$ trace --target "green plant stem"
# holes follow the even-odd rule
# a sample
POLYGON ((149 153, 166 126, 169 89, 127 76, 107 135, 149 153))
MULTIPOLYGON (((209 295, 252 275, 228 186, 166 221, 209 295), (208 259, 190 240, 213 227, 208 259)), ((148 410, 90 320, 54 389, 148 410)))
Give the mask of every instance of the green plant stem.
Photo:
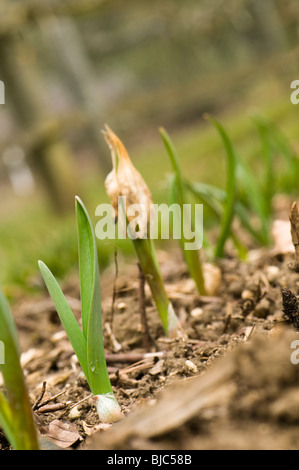
POLYGON ((237 170, 238 174, 238 179, 243 187, 244 192, 246 201, 245 202, 250 208, 253 213, 259 217, 260 222, 260 226, 257 232, 262 245, 268 245, 270 241, 270 219, 266 215, 264 211, 264 204, 262 191, 257 179, 247 164, 239 158, 238 162, 238 166, 237 170))
POLYGON ((139 239, 133 240, 133 244, 142 270, 151 290, 162 324, 167 335, 171 337, 175 337, 178 335, 180 328, 180 324, 178 319, 174 312, 172 305, 167 295, 158 262, 152 240, 148 238, 146 239, 139 239))
MULTIPOLYGON (((199 255, 198 250, 186 250, 182 247, 183 252, 186 263, 191 276, 195 283, 198 291, 201 295, 206 295, 205 282, 203 270, 199 255)), ((181 243, 184 243, 183 239, 181 243)))
POLYGON ((39 447, 36 428, 26 387, 23 371, 20 364, 20 353, 16 329, 13 320, 8 303, 0 290, 0 322, 1 326, 0 333, 0 339, 3 343, 5 347, 5 364, 0 364, 0 370, 3 376, 6 392, 6 398, 0 391, 0 421, 9 440, 12 446, 16 450, 38 450, 39 447))
POLYGON ((209 119, 214 125, 221 137, 226 151, 227 161, 227 171, 226 194, 227 194, 222 221, 220 234, 217 241, 215 252, 215 256, 218 258, 223 258, 224 253, 225 244, 231 233, 231 228, 235 212, 236 190, 236 176, 237 158, 232 143, 224 129, 220 123, 215 118, 208 116, 209 119))
POLYGON ((86 340, 68 303, 61 289, 54 276, 46 265, 41 261, 38 262, 40 271, 53 302, 59 317, 80 364, 83 372, 88 382, 89 382, 89 369, 87 359, 87 349, 86 340))
POLYGON ((266 219, 270 220, 272 215, 272 199, 275 192, 276 183, 274 175, 276 176, 275 172, 274 161, 274 157, 275 151, 273 143, 270 135, 268 126, 260 119, 257 118, 254 120, 258 130, 262 144, 261 154, 264 164, 264 172, 262 180, 262 190, 263 196, 262 201, 263 205, 263 209, 266 219))
MULTIPOLYGON (((217 218, 221 219, 223 215, 223 207, 226 201, 226 191, 208 184, 200 183, 190 183, 189 181, 185 181, 186 188, 209 207, 212 212, 217 218)), ((239 201, 236 201, 235 208, 235 212, 244 228, 261 244, 262 240, 258 232, 250 225, 250 214, 246 207, 239 201)), ((247 249, 239 239, 234 231, 231 231, 231 237, 237 249, 241 259, 245 259, 247 254, 247 249)))
MULTIPOLYGON (((171 162, 172 167, 174 171, 174 177, 172 184, 171 192, 173 197, 173 202, 178 203, 182 214, 184 205, 187 201, 185 193, 185 186, 176 150, 168 133, 162 128, 160 128, 160 133, 171 162)), ((181 232, 180 244, 183 255, 191 276, 195 282, 199 295, 206 295, 205 282, 203 269, 198 250, 185 250, 185 245, 190 241, 185 239, 184 232, 184 224, 183 217, 181 217, 181 227, 180 234, 181 232)), ((191 227, 192 231, 195 227, 191 227)))

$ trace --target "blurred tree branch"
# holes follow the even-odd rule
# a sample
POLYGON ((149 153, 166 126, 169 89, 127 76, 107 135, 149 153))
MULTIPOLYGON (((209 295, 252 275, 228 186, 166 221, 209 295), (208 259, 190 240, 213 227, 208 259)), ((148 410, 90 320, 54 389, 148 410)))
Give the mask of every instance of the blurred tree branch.
POLYGON ((89 14, 103 7, 112 1, 104 0, 51 0, 47 2, 43 0, 24 0, 13 3, 9 2, 1 2, 0 9, 0 35, 4 35, 12 33, 26 23, 36 19, 37 18, 46 17, 54 15, 61 16, 69 15, 74 16, 80 16, 84 14, 89 14))
POLYGON ((76 106, 86 113, 85 131, 88 139, 92 144, 102 171, 106 174, 110 171, 111 163, 110 158, 103 149, 103 141, 101 133, 99 131, 100 111, 102 103, 100 99, 96 84, 97 83, 94 65, 91 60, 82 40, 81 34, 76 23, 72 18, 64 17, 58 19, 55 17, 45 18, 38 22, 41 36, 45 43, 45 50, 49 59, 50 64, 54 70, 59 70, 60 77, 65 86, 69 88, 76 102, 76 106))
POLYGON ((60 140, 60 123, 55 121, 49 114, 43 86, 42 85, 34 51, 26 44, 18 40, 17 34, 0 37, 1 73, 6 85, 10 98, 10 104, 17 123, 22 130, 22 135, 30 146, 30 156, 32 164, 36 167, 43 181, 43 187, 47 189, 52 203, 59 212, 64 212, 73 207, 73 198, 75 194, 76 174, 73 156, 66 141, 60 140))

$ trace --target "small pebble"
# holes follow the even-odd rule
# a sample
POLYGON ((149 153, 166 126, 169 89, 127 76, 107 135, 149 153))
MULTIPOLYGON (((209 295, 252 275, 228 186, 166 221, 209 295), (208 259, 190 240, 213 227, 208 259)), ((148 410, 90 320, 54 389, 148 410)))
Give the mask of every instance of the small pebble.
POLYGON ((270 311, 270 302, 267 298, 263 298, 257 305, 254 310, 254 315, 259 318, 265 318, 269 315, 270 311))
POLYGON ((249 290, 244 290, 241 295, 241 298, 244 300, 253 300, 255 296, 253 292, 249 290))
POLYGON ((266 269, 266 275, 269 282, 273 282, 276 281, 278 276, 279 276, 280 272, 279 268, 276 266, 268 266, 266 269))
POLYGON ((185 365, 186 365, 188 370, 193 373, 197 373, 198 371, 198 369, 196 365, 190 360, 186 360, 185 365))
POLYGON ((152 375, 157 375, 161 373, 163 369, 164 363, 164 359, 161 359, 150 369, 149 373, 152 375))
POLYGON ((117 307, 119 311, 123 311, 126 310, 127 306, 128 305, 124 302, 119 302, 117 305, 117 307))
POLYGON ((228 289, 230 294, 237 298, 242 294, 243 284, 238 280, 234 281, 232 281, 229 285, 228 289))
POLYGON ((69 419, 74 420, 79 418, 80 416, 80 412, 78 408, 78 406, 76 406, 72 408, 68 414, 69 419))
POLYGON ((191 317, 196 319, 202 316, 204 312, 202 308, 198 307, 199 308, 194 308, 191 312, 191 317))
POLYGON ((208 295, 212 296, 216 295, 222 279, 222 275, 221 271, 219 267, 209 263, 204 263, 204 267, 205 287, 208 294, 208 295))

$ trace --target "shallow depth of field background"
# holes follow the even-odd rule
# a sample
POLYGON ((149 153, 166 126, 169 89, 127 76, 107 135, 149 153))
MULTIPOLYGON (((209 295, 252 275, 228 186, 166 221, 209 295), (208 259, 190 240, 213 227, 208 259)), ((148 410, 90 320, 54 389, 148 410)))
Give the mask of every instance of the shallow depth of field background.
MULTIPOLYGON (((217 117, 228 131, 238 151, 258 168, 260 144, 252 119, 259 114, 274 122, 288 138, 294 149, 298 148, 298 125, 299 107, 290 104, 290 83, 299 77, 299 6, 297 0, 166 0, 124 0, 4 0, 0 6, 0 78, 5 84, 6 105, 0 105, 0 282, 8 295, 12 296, 22 290, 39 288, 37 260, 42 259, 61 279, 77 267, 77 246, 74 207, 74 197, 77 193, 83 200, 93 220, 96 206, 108 200, 103 187, 104 180, 111 167, 110 156, 101 132, 106 122, 118 134, 125 144, 135 165, 147 181, 156 203, 168 201, 168 181, 170 165, 158 131, 159 126, 165 127, 176 145, 185 175, 193 180, 225 185, 225 165, 224 152, 219 137, 202 115, 209 113, 217 117)), ((99 245, 101 266, 106 266, 115 246, 108 241, 99 245)), ((123 244, 124 252, 130 253, 131 244, 123 244)))

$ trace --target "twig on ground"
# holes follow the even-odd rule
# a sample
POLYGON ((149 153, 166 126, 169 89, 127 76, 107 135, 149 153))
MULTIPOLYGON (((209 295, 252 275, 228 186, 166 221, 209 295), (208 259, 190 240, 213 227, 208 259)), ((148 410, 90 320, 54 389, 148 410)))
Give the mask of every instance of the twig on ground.
POLYGON ((118 352, 122 349, 122 347, 115 337, 112 330, 111 326, 112 325, 108 322, 105 323, 105 328, 113 351, 118 352))
POLYGON ((157 352, 153 353, 132 353, 110 354, 106 354, 106 360, 107 364, 120 363, 134 363, 139 362, 145 359, 155 357, 163 357, 165 353, 163 352, 157 352))
POLYGON ((141 372, 150 368, 154 365, 154 356, 150 357, 150 355, 146 358, 145 358, 141 361, 135 363, 130 366, 126 367, 127 368, 120 369, 115 373, 110 374, 109 377, 111 381, 114 381, 119 379, 121 375, 126 375, 130 373, 137 372, 141 372))
POLYGON ((32 408, 36 413, 48 413, 52 411, 57 411, 57 410, 65 407, 67 403, 50 403, 55 400, 56 400, 56 398, 60 397, 66 393, 66 390, 64 390, 51 397, 46 400, 42 401, 45 395, 47 386, 47 382, 43 382, 42 389, 42 390, 34 404, 32 408))
POLYGON ((244 338, 244 342, 249 341, 251 338, 255 329, 256 325, 257 324, 253 324, 253 325, 248 327, 245 329, 244 338))
POLYGON ((42 414, 51 413, 66 408, 68 404, 66 403, 54 403, 52 404, 42 405, 36 410, 34 411, 38 414, 42 414))
POLYGON ((42 390, 40 394, 32 407, 33 411, 37 410, 44 396, 46 389, 47 383, 45 382, 43 382, 42 386, 42 390))
POLYGON ((93 397, 93 395, 91 394, 77 402, 70 405, 60 414, 59 419, 60 419, 73 408, 81 404, 89 399, 93 397))
POLYGON ((53 401, 57 398, 66 393, 66 390, 64 390, 46 400, 42 401, 46 391, 47 382, 43 382, 42 386, 42 390, 40 394, 34 404, 32 410, 39 414, 42 413, 48 413, 60 410, 66 407, 68 403, 50 403, 53 401))
POLYGON ((115 246, 114 256, 115 272, 113 288, 112 302, 111 309, 110 319, 109 321, 111 325, 111 329, 113 332, 113 324, 115 308, 115 304, 117 296, 117 289, 118 269, 118 264, 117 253, 117 249, 115 246))
POLYGON ((293 267, 291 268, 297 272, 299 271, 299 213, 298 209, 297 204, 296 202, 293 202, 291 209, 290 215, 291 231, 292 242, 294 246, 295 250, 295 263, 293 267))
POLYGON ((231 321, 233 310, 231 302, 230 304, 229 302, 226 308, 226 313, 224 321, 224 325, 222 333, 224 334, 226 333, 231 321))

